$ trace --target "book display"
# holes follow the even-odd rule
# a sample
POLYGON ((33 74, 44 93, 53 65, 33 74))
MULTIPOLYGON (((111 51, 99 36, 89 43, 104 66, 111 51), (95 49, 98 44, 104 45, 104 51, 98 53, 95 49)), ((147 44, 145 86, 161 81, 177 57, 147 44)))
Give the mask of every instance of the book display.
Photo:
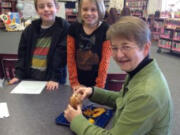
POLYGON ((132 16, 133 15, 134 16, 142 17, 145 15, 143 15, 147 8, 148 2, 148 0, 126 0, 126 6, 130 8, 132 16))
POLYGON ((171 51, 169 52, 175 52, 180 53, 180 19, 165 19, 164 22, 164 26, 162 26, 162 30, 159 37, 158 45, 159 49, 158 47, 158 52, 161 52, 161 49, 167 49, 171 51))
MULTIPOLYGON (((16 12, 16 8, 17 0, 0 0, 0 14, 5 14, 9 12, 16 12)), ((3 28, 4 26, 3 22, 2 21, 1 19, 0 22, 0 28, 3 28)))

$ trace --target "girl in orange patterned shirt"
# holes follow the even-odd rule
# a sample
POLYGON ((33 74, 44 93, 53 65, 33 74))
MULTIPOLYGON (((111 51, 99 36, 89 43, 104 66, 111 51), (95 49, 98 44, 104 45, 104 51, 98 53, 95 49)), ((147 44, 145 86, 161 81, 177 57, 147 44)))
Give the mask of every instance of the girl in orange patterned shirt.
POLYGON ((108 24, 102 21, 104 17, 105 13, 105 9, 104 2, 103 0, 81 0, 79 6, 79 11, 78 22, 76 22, 70 26, 67 39, 67 62, 68 66, 69 76, 70 83, 74 91, 78 87, 83 86, 95 86, 99 87, 104 88, 106 80, 107 72, 110 60, 111 52, 110 45, 110 41, 106 40, 106 32, 108 28, 108 24))

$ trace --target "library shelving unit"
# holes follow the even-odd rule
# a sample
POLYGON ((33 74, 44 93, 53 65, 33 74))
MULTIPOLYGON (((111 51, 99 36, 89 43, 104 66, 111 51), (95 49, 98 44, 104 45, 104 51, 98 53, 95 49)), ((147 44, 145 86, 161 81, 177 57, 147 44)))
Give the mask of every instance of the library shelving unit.
POLYGON ((77 19, 77 11, 74 9, 70 8, 66 8, 66 13, 65 11, 66 16, 66 20, 70 23, 72 23, 76 21, 77 19))
MULTIPOLYGON (((16 12, 17 11, 16 8, 17 0, 0 0, 0 14, 11 12, 16 12)), ((0 22, 0 28, 3 28, 4 26, 3 22, 2 21, 1 19, 0 22)))
POLYGON ((175 28, 173 39, 172 51, 175 52, 179 52, 180 54, 180 28, 176 29, 175 28))
MULTIPOLYGON (((62 2, 65 2, 65 10, 66 20, 70 23, 72 23, 76 21, 77 17, 77 6, 76 8, 78 1, 79 0, 75 1, 77 0, 65 0, 62 2)), ((61 3, 62 1, 63 0, 59 0, 61 3)))
POLYGON ((143 14, 146 9, 147 9, 148 1, 149 0, 126 0, 126 5, 130 8, 132 16, 133 15, 134 16, 143 17, 143 14))
POLYGON ((110 0, 104 0, 104 3, 107 10, 109 8, 109 4, 110 0))
POLYGON ((156 18, 154 19, 155 18, 151 19, 152 23, 153 24, 149 24, 153 26, 150 26, 152 35, 152 39, 155 40, 159 40, 160 35, 164 29, 164 19, 160 18, 156 18))
POLYGON ((167 19, 165 22, 163 31, 162 32, 160 35, 158 43, 158 50, 156 51, 161 52, 161 49, 165 49, 171 51, 169 52, 173 52, 180 53, 180 19, 167 19))

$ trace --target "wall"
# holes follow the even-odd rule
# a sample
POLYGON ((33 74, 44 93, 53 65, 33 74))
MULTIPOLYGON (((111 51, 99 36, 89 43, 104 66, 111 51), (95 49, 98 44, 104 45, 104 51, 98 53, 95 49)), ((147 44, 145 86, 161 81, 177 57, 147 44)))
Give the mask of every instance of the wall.
POLYGON ((153 14, 156 12, 154 11, 160 10, 161 12, 162 6, 162 0, 149 0, 147 11, 148 14, 153 14))
POLYGON ((59 8, 59 10, 58 10, 56 15, 65 19, 66 18, 65 13, 65 2, 58 2, 59 8))
POLYGON ((37 17, 36 11, 34 7, 34 1, 32 0, 26 0, 22 2, 24 5, 24 7, 22 11, 23 17, 26 18, 32 17, 33 18, 37 17))
POLYGON ((124 5, 124 0, 110 0, 109 4, 109 8, 112 8, 110 7, 116 8, 122 10, 122 9, 124 5))

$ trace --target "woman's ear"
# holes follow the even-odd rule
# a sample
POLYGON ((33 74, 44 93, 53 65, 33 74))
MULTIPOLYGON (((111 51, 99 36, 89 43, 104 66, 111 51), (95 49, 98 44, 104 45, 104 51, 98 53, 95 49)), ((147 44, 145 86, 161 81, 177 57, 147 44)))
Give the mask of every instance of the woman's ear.
POLYGON ((146 43, 144 47, 144 55, 147 56, 149 54, 151 45, 151 42, 150 41, 146 43))

